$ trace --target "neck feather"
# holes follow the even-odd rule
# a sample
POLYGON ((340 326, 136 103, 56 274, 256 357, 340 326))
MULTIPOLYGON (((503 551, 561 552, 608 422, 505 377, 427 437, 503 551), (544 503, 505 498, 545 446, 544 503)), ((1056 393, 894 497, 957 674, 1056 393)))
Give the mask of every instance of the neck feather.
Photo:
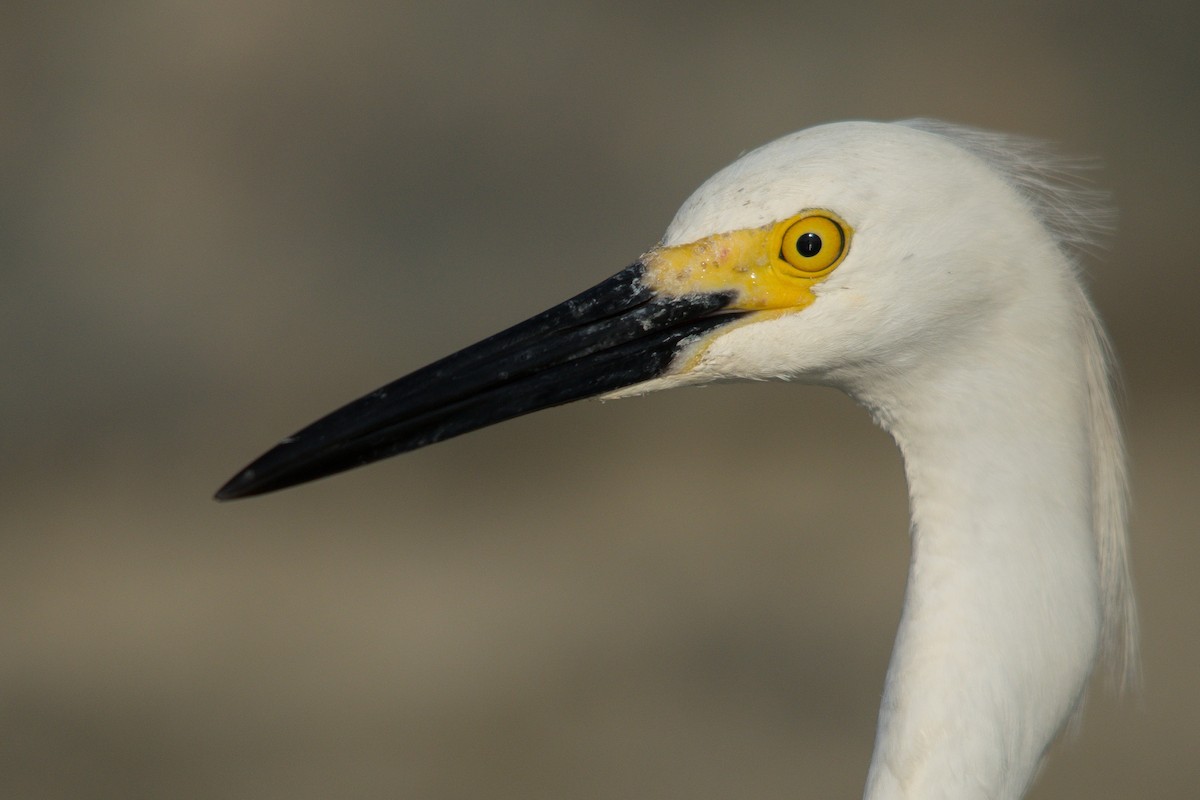
POLYGON ((1083 294, 1075 286, 1068 313, 1041 314, 1031 337, 1029 310, 981 329, 979 336, 947 345, 932 362, 871 386, 851 389, 898 442, 905 460, 912 514, 912 558, 903 614, 889 671, 867 791, 868 798, 1018 798, 1024 794, 1050 741, 1077 704, 1103 641, 1115 643, 1126 630, 1125 664, 1132 663, 1132 605, 1124 543, 1124 484, 1119 433, 1111 397, 1103 335, 1083 294))

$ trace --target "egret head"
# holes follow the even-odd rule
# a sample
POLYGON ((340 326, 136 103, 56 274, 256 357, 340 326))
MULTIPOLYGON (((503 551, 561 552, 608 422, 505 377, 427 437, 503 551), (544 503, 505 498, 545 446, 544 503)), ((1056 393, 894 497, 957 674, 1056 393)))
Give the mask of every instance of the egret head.
POLYGON ((852 386, 864 376, 902 370, 986 326, 989 318, 1029 299, 1029 287, 1069 276, 1055 236, 1039 220, 1029 196, 972 141, 915 125, 856 122, 822 126, 787 136, 748 154, 709 179, 685 202, 660 243, 632 266, 571 300, 366 396, 286 439, 224 486, 218 497, 231 498, 271 491, 439 441, 520 414, 590 396, 613 396, 726 379, 795 379, 852 386))
MULTIPOLYGON (((988 320, 1023 303, 1035 303, 1047 284, 1070 279, 1070 267, 1053 232, 1040 220, 1036 203, 1007 172, 964 141, 910 125, 858 122, 827 125, 792 134, 751 152, 709 179, 684 203, 659 246, 644 257, 648 283, 666 294, 727 291, 733 297, 725 308, 745 314, 738 321, 705 334, 658 379, 624 390, 625 394, 720 379, 787 379, 839 384, 877 371, 902 370, 921 358, 936 358, 942 346, 987 329, 988 320)), ((1035 317, 1040 309, 1029 307, 1017 310, 1035 317)))

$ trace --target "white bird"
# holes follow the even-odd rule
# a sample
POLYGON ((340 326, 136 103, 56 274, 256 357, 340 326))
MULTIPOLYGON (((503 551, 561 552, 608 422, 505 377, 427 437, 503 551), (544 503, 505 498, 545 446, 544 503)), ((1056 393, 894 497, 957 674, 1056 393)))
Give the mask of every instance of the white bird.
POLYGON ((1136 622, 1126 542, 1126 478, 1107 339, 1079 278, 1072 251, 1096 235, 1102 210, 1071 183, 1069 169, 1026 141, 923 121, 890 124, 851 122, 806 129, 761 147, 714 175, 685 202, 658 245, 624 271, 559 306, 368 395, 290 437, 237 475, 217 494, 222 500, 272 491, 431 443, 526 412, 591 395, 619 396, 730 379, 780 379, 837 386, 852 396, 893 436, 903 455, 911 506, 911 561, 901 620, 887 676, 865 798, 1010 799, 1025 795, 1047 747, 1079 702, 1099 654, 1108 652, 1121 675, 1132 676, 1136 659, 1136 622))

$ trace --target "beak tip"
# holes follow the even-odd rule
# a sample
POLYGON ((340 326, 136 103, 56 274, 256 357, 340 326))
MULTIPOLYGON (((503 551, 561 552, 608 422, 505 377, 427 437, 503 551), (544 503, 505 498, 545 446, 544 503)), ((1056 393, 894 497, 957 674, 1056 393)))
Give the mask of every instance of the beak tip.
POLYGON ((324 437, 319 436, 301 441, 298 434, 285 439, 238 472, 215 492, 214 499, 218 501, 234 500, 267 494, 343 471, 366 461, 355 461, 353 453, 350 460, 331 457, 321 443, 324 437))
POLYGON ((238 472, 216 491, 213 496, 214 500, 222 502, 261 495, 292 485, 295 481, 281 480, 279 475, 269 469, 270 464, 266 459, 276 453, 272 450, 238 472))
POLYGON ((248 469, 237 474, 223 485, 213 496, 214 500, 223 502, 253 495, 252 485, 253 473, 248 469))

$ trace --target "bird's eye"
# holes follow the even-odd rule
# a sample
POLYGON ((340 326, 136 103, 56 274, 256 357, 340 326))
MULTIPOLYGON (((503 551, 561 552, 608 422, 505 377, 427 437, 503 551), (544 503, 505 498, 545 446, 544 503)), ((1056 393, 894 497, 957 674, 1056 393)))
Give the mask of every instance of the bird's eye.
POLYGON ((846 250, 846 233, 841 223, 823 214, 808 214, 786 224, 780 244, 779 257, 793 268, 807 275, 822 273, 832 269, 840 261, 846 250))

